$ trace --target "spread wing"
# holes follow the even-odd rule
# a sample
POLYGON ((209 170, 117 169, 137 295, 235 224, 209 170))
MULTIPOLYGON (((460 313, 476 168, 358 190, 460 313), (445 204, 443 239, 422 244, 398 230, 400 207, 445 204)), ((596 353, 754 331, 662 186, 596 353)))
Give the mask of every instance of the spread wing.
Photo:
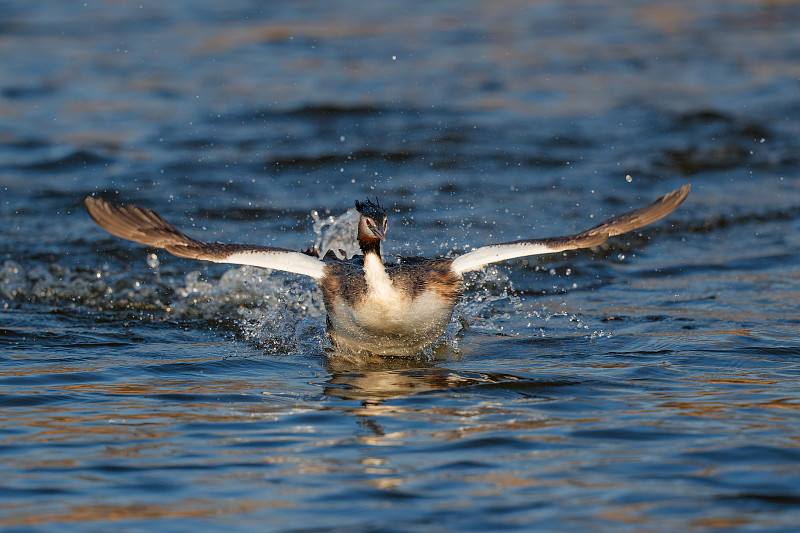
POLYGON ((685 200, 691 188, 688 184, 661 197, 649 205, 609 219, 583 232, 573 235, 540 239, 531 239, 491 245, 476 249, 453 260, 451 267, 456 274, 460 275, 465 272, 479 269, 483 266, 492 263, 514 258, 598 246, 609 238, 638 228, 659 220, 673 211, 685 200))
POLYGON ((248 265, 280 270, 309 276, 317 280, 323 277, 325 264, 319 259, 299 252, 275 247, 241 244, 210 243, 196 240, 182 233, 154 211, 136 206, 116 206, 100 198, 87 197, 85 203, 89 214, 95 222, 107 231, 119 237, 166 250, 175 256, 225 263, 248 265))

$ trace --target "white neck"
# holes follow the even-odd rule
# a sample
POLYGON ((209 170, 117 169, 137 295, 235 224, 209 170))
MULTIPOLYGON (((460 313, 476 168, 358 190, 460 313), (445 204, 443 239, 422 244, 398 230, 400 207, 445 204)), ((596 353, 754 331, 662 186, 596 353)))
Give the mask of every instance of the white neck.
POLYGON ((392 299, 396 297, 395 292, 392 286, 392 282, 388 275, 382 262, 380 256, 374 253, 367 253, 364 258, 364 272, 368 297, 379 299, 392 299))

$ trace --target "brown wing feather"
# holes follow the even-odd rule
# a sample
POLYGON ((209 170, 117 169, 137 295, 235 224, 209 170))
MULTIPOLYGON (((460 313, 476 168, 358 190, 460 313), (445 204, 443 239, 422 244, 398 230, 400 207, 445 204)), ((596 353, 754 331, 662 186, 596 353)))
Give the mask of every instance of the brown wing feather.
POLYGON ((199 247, 203 243, 187 236, 178 230, 157 213, 151 210, 135 206, 116 206, 100 198, 86 197, 85 202, 89 215, 97 224, 110 233, 121 238, 160 248, 177 247, 199 247))
POLYGON ((651 204, 608 219, 585 231, 571 236, 546 239, 555 246, 569 242, 571 248, 583 248, 597 246, 605 242, 609 237, 619 235, 647 225, 660 219, 674 211, 688 196, 691 186, 687 184, 659 198, 651 204))
POLYGON ((174 255, 187 258, 209 260, 221 260, 237 252, 294 252, 283 248, 244 244, 233 244, 199 241, 186 235, 176 228, 155 211, 136 206, 116 206, 100 198, 86 197, 85 202, 89 215, 102 228, 116 236, 146 245, 165 249, 174 255))
POLYGON ((96 223, 109 232, 119 237, 151 246, 162 248, 176 256, 222 263, 250 265, 265 268, 281 270, 309 276, 317 280, 322 279, 325 275, 325 263, 311 254, 274 247, 243 244, 230 244, 215 242, 203 242, 187 236, 173 226, 157 213, 151 210, 135 206, 116 206, 100 198, 88 197, 85 202, 89 214, 96 223))

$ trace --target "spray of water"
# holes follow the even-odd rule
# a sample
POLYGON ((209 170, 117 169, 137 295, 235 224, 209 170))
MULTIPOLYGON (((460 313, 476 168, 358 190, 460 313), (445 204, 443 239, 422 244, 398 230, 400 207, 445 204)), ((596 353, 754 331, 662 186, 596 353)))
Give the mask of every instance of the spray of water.
MULTIPOLYGON (((28 303, 44 303, 60 307, 87 307, 96 311, 157 320, 201 320, 215 327, 230 331, 268 353, 323 353, 327 344, 324 323, 324 307, 320 291, 311 280, 248 266, 231 268, 217 278, 195 271, 182 275, 167 275, 161 271, 162 263, 158 255, 151 253, 146 256, 143 267, 116 271, 106 264, 98 269, 68 267, 54 263, 26 268, 16 261, 8 260, 0 265, 0 304, 6 307, 28 303)), ((511 334, 504 325, 512 313, 524 312, 532 322, 546 321, 561 315, 543 310, 523 310, 504 267, 491 267, 468 278, 465 296, 456 307, 452 320, 439 343, 425 353, 432 358, 434 350, 444 347, 456 353, 462 333, 469 329, 487 334, 511 334)), ((316 212, 311 213, 317 248, 323 254, 332 249, 339 256, 343 252, 349 257, 360 252, 354 238, 359 213, 351 209, 339 217, 322 217, 316 212)))

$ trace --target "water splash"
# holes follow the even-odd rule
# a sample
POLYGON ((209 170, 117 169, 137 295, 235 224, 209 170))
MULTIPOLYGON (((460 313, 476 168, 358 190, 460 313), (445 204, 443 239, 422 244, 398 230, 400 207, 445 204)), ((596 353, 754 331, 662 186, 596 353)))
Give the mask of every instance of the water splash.
POLYGON ((319 215, 317 211, 312 211, 311 216, 313 220, 313 229, 317 236, 316 247, 323 257, 330 249, 340 257, 343 250, 348 258, 360 253, 360 249, 355 238, 360 214, 352 207, 340 217, 329 216, 323 219, 319 215))
MULTIPOLYGON (((158 255, 150 252, 142 264, 117 270, 104 263, 98 270, 54 264, 26 266, 10 259, 0 265, 0 295, 6 308, 27 303, 44 303, 59 307, 87 307, 99 312, 120 314, 126 318, 135 315, 153 320, 201 320, 216 328, 231 332, 267 353, 297 354, 302 353, 322 354, 327 344, 324 323, 324 306, 321 293, 312 280, 248 266, 231 268, 215 278, 213 266, 206 274, 198 270, 183 274, 168 275, 158 255)), ((491 266, 469 276, 466 281, 465 294, 457 305, 450 323, 439 342, 423 354, 431 359, 435 351, 443 347, 457 353, 460 340, 467 329, 490 335, 513 335, 518 333, 506 327, 510 319, 522 313, 533 322, 541 323, 562 315, 544 310, 525 310, 514 290, 506 267, 491 266)), ((317 247, 323 254, 328 250, 343 251, 349 256, 360 252, 354 238, 359 215, 354 208, 338 217, 321 217, 316 211, 311 212, 317 247)), ((583 329, 589 329, 576 317, 569 317, 583 329)))

